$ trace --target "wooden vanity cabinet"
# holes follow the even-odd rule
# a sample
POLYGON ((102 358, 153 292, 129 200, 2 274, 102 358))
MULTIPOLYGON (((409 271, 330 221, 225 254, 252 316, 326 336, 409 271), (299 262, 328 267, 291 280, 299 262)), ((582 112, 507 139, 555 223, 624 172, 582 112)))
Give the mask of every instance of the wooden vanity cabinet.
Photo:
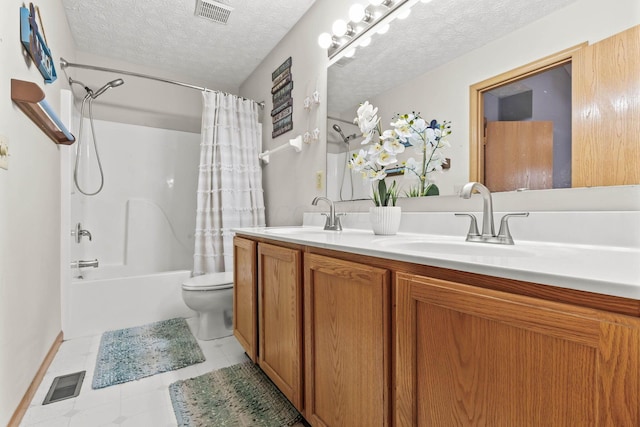
POLYGON ((233 333, 252 361, 257 362, 258 348, 258 334, 257 311, 258 307, 257 292, 257 243, 251 240, 234 236, 234 277, 233 300, 233 333))
POLYGON ((258 245, 258 307, 259 341, 258 364, 274 383, 299 411, 303 412, 303 344, 302 339, 303 325, 302 302, 302 264, 301 251, 261 242, 258 245))
POLYGON ((305 279, 304 287, 305 363, 305 417, 314 427, 363 426, 389 426, 391 419, 390 390, 391 358, 390 328, 391 294, 389 270, 306 252, 304 258, 305 279))
POLYGON ((599 310, 586 308, 405 273, 397 273, 395 285, 395 426, 587 426, 640 426, 639 404, 640 370, 640 319, 599 310))

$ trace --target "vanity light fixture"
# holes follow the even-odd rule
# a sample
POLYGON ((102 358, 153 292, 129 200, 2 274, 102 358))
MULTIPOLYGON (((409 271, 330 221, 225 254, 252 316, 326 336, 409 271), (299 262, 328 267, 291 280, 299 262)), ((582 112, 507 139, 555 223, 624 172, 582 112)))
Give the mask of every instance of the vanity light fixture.
POLYGON ((318 38, 318 43, 322 49, 328 49, 329 66, 344 57, 349 58, 353 56, 357 47, 365 47, 371 43, 371 37, 376 34, 383 34, 388 31, 390 22, 397 18, 403 19, 409 16, 410 8, 420 1, 425 3, 432 0, 368 0, 369 5, 365 6, 359 2, 352 5, 349 10, 349 22, 339 18, 332 24, 332 34, 322 33, 318 38))

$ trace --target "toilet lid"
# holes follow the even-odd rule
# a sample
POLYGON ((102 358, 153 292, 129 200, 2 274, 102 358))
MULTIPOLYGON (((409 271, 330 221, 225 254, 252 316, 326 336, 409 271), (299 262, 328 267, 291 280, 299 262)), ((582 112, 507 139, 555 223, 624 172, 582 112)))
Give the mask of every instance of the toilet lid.
POLYGON ((233 286, 233 272, 222 272, 220 273, 211 273, 193 277, 185 281, 182 285, 182 289, 189 290, 202 290, 225 289, 233 286))

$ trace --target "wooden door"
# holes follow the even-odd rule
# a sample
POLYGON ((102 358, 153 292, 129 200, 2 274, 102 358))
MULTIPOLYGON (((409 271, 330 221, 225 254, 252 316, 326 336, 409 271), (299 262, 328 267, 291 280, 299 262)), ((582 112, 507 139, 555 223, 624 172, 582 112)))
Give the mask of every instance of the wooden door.
POLYGON ((522 188, 533 190, 553 188, 553 121, 494 121, 487 124, 485 150, 484 183, 492 192, 507 191, 512 191, 522 188))
POLYGON ((640 184, 640 25, 630 29, 582 49, 573 57, 572 102, 572 182, 573 187, 640 184))
POLYGON ((396 359, 395 416, 396 426, 568 426, 640 426, 639 406, 640 367, 640 319, 615 314, 412 275, 398 273, 396 284, 396 359))
POLYGON ((303 390, 302 331, 303 327, 302 310, 302 287, 301 256, 300 251, 264 243, 258 245, 259 285, 259 364, 262 369, 298 410, 303 411, 303 390))
POLYGON ((357 426, 390 426, 390 283, 388 270, 313 254, 305 254, 305 391, 306 395, 305 418, 314 426, 346 427, 357 426))
POLYGON ((234 335, 245 350, 247 354, 253 361, 257 363, 258 345, 257 312, 257 265, 256 242, 244 238, 234 237, 234 277, 233 300, 233 327, 234 335))

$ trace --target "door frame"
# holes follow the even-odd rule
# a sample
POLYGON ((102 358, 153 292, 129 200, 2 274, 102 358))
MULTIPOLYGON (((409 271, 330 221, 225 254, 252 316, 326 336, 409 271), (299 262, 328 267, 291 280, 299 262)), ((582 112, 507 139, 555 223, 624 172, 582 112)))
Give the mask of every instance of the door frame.
POLYGON ((531 76, 563 64, 572 63, 573 55, 589 43, 584 42, 579 44, 493 77, 470 86, 470 142, 469 175, 470 181, 484 183, 484 108, 483 97, 484 93, 499 87, 531 76))

